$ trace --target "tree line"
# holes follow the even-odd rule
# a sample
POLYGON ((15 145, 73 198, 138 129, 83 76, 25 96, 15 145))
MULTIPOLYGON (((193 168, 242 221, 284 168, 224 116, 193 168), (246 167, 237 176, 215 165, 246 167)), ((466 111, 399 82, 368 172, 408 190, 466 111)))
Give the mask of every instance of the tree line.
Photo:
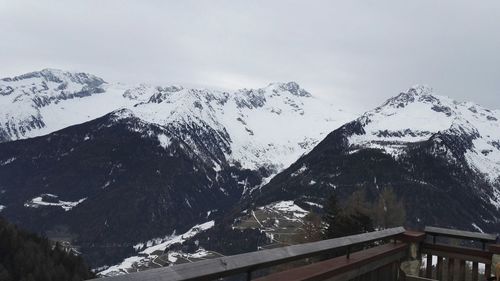
POLYGON ((311 212, 304 218, 304 224, 298 234, 296 239, 298 243, 302 243, 334 238, 374 231, 376 230, 400 226, 404 225, 406 218, 406 214, 403 202, 399 200, 394 192, 391 188, 385 188, 380 193, 377 199, 373 202, 368 201, 364 191, 355 191, 342 205, 339 201, 336 195, 332 195, 327 201, 323 208, 323 215, 311 212))
POLYGON ((89 279, 95 276, 80 256, 75 255, 63 249, 58 243, 54 243, 45 238, 18 228, 18 227, 6 221, 4 218, 0 217, 0 281, 76 281, 89 279))

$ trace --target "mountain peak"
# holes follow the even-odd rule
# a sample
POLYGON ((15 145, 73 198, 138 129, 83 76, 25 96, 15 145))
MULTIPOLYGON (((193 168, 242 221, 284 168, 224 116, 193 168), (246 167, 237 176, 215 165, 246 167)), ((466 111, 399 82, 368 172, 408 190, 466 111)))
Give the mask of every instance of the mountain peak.
POLYGON ((58 69, 48 68, 44 68, 43 70, 31 72, 10 78, 4 78, 0 81, 10 82, 30 79, 34 79, 39 78, 46 82, 64 83, 69 81, 80 84, 86 84, 90 86, 97 86, 106 83, 103 79, 94 75, 88 73, 80 72, 71 72, 58 69))
POLYGON ((428 95, 432 95, 434 93, 434 89, 428 85, 424 84, 416 84, 408 89, 407 93, 410 93, 416 96, 428 95))
POLYGON ((307 97, 311 97, 312 95, 307 91, 302 88, 301 88, 299 84, 293 81, 289 81, 291 82, 278 82, 270 83, 268 87, 269 88, 273 88, 273 90, 280 91, 285 91, 290 93, 296 96, 307 97))
POLYGON ((394 97, 390 98, 376 110, 386 107, 399 108, 404 108, 409 104, 417 102, 431 104, 440 105, 442 97, 435 94, 434 89, 426 85, 416 85, 409 88, 406 92, 402 92, 398 95, 394 97))

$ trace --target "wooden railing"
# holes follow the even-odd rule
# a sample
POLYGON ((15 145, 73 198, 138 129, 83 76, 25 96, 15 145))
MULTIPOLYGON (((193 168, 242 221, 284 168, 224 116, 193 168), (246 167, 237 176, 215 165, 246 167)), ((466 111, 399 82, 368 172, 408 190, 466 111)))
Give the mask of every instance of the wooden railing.
POLYGON ((492 254, 500 255, 500 245, 495 245, 497 237, 493 235, 431 227, 426 227, 424 232, 407 231, 402 227, 390 229, 310 243, 254 252, 149 270, 118 276, 98 279, 104 281, 151 281, 212 280, 244 274, 243 280, 268 281, 345 280, 370 280, 397 281, 438 280, 479 281, 479 275, 484 280, 491 276, 492 254), (321 257, 317 262, 265 275, 256 276, 255 272, 296 261, 307 259, 313 257, 321 257), (466 242, 465 246, 454 243, 442 243, 451 238, 466 242), (421 270, 422 254, 426 256, 427 267, 419 274, 421 270), (466 279, 467 265, 472 264, 470 278, 466 279), (479 264, 485 264, 485 272, 481 276, 479 272, 479 264), (338 257, 323 259, 334 252, 338 257), (481 243, 480 247, 474 247, 473 241, 481 243), (437 265, 433 267, 433 255, 437 260, 437 265))
POLYGON ((454 280, 465 281, 467 276, 466 267, 468 263, 472 265, 470 276, 467 280, 478 281, 480 276, 479 271, 479 263, 484 264, 484 279, 491 277, 492 259, 493 251, 487 248, 487 244, 491 244, 496 243, 497 237, 496 235, 431 227, 426 227, 424 231, 426 235, 432 237, 432 242, 427 241, 422 243, 421 248, 421 253, 426 255, 426 263, 425 278, 432 278, 433 276, 438 280, 454 280), (466 242, 466 246, 455 245, 449 241, 446 244, 442 242, 438 243, 438 238, 453 239, 458 239, 450 241, 457 243, 462 242, 466 242), (481 248, 474 247, 473 241, 479 241, 481 244, 481 248), (437 264, 433 268, 433 257, 437 257, 437 264))
POLYGON ((399 268, 400 262, 406 259, 409 244, 397 242, 398 243, 389 243, 353 253, 348 257, 345 255, 292 269, 272 274, 257 279, 254 281, 290 281, 321 280, 337 281, 346 280, 372 280, 395 281, 399 280, 400 273, 399 268))
POLYGON ((163 281, 198 280, 212 280, 224 277, 245 273, 247 281, 252 279, 252 272, 265 268, 313 257, 315 257, 341 250, 344 250, 350 253, 353 247, 381 240, 394 239, 405 232, 404 227, 398 227, 379 231, 349 236, 333 239, 278 248, 207 260, 186 264, 182 264, 123 275, 99 279, 103 281, 163 281))

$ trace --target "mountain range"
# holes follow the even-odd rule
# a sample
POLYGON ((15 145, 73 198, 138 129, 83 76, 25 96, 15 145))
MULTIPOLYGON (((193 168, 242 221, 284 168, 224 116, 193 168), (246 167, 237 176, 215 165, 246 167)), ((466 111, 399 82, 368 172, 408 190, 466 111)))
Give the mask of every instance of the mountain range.
POLYGON ((106 83, 103 79, 84 73, 71 73, 58 70, 44 70, 0 80, 0 101, 5 109, 1 114, 0 133, 3 137, 0 146, 0 202, 2 213, 11 221, 54 238, 69 240, 89 256, 93 265, 111 263, 132 251, 135 244, 149 239, 186 231, 194 225, 208 221, 219 214, 223 214, 252 189, 260 187, 266 180, 292 163, 301 155, 309 150, 329 132, 350 118, 350 114, 314 97, 295 83, 273 83, 261 89, 244 89, 231 92, 170 86, 166 87, 143 85, 127 87, 121 84, 106 83))
POLYGON ((466 229, 483 232, 497 232, 500 228, 500 112, 487 109, 470 102, 458 102, 446 97, 433 94, 432 88, 417 86, 388 100, 380 106, 333 131, 312 150, 276 176, 265 186, 254 193, 253 204, 261 205, 280 200, 305 200, 322 205, 325 201, 325 195, 335 191, 339 196, 351 194, 354 190, 364 190, 374 200, 384 188, 391 188, 405 203, 407 214, 407 223, 415 228, 430 225, 466 229))
MULTIPOLYGON (((373 201, 384 188, 391 188, 405 204, 408 226, 434 225, 497 233, 500 225, 500 111, 487 109, 471 102, 459 102, 437 94, 429 87, 415 86, 386 101, 380 106, 359 116, 314 96, 294 82, 270 84, 264 88, 229 91, 174 86, 130 85, 109 82, 90 74, 46 69, 0 80, 0 212, 11 221, 55 239, 70 240, 94 267, 115 264, 130 256, 141 257, 126 260, 116 270, 122 273, 124 268, 193 237, 202 242, 201 233, 221 234, 217 224, 234 220, 241 210, 248 211, 265 206, 286 206, 285 211, 304 213, 308 206, 322 206, 333 193, 344 199, 355 190, 364 190, 373 201)), ((240 236, 251 235, 241 230, 240 236)))

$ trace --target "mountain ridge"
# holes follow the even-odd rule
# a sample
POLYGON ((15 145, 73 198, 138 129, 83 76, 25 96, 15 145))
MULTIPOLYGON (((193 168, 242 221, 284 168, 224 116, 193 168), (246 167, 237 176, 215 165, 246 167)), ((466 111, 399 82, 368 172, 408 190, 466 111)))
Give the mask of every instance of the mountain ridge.
POLYGON ((338 193, 343 199, 356 190, 364 190, 373 201, 382 188, 392 188, 405 201, 410 225, 418 227, 428 224, 475 230, 479 227, 485 231, 492 231, 499 228, 500 196, 500 149, 495 145, 500 138, 499 113, 468 102, 457 102, 447 97, 436 95, 427 87, 417 87, 390 99, 381 105, 333 131, 314 148, 272 179, 270 183, 255 191, 252 204, 265 205, 275 201, 290 200, 311 201, 321 205, 330 194, 338 193))
POLYGON ((295 82, 279 83, 271 83, 264 88, 252 89, 242 89, 231 92, 216 90, 187 88, 180 86, 155 86, 143 84, 135 86, 125 86, 121 84, 111 84, 90 74, 48 70, 40 71, 0 80, 0 102, 7 110, 0 117, 0 142, 47 134, 72 125, 86 122, 122 108, 130 108, 138 117, 150 122, 165 125, 173 123, 195 124, 202 127, 210 127, 216 130, 220 142, 225 146, 226 156, 248 168, 267 166, 275 170, 283 168, 318 141, 325 133, 351 118, 351 114, 338 109, 314 97, 295 82), (286 129, 290 121, 304 130, 304 134, 293 134, 292 130, 286 129), (67 87, 75 91, 59 89, 61 83, 71 84, 67 87), (45 86, 45 80, 57 81, 60 84, 45 86), (92 82, 87 83, 93 87, 79 83, 89 77, 92 82), (273 138, 271 133, 276 130, 285 136, 277 136, 273 138), (254 156, 248 159, 246 150, 252 150, 254 156), (309 123, 316 123, 319 127, 309 128, 309 123), (7 83, 15 80, 17 87, 7 83), (275 165, 276 159, 280 159, 276 167, 270 167, 275 165), (84 78, 71 80, 75 76, 84 78), (38 103, 40 99, 48 102, 38 103), (86 94, 80 94, 85 88, 86 94), (263 120, 275 120, 275 123, 263 120), (280 153, 273 154, 274 149, 280 153), (305 134, 308 138, 300 138, 305 134), (58 101, 54 99, 63 96, 58 101), (292 157, 285 157, 291 153, 292 157), (26 79, 28 83, 22 84, 26 79))

